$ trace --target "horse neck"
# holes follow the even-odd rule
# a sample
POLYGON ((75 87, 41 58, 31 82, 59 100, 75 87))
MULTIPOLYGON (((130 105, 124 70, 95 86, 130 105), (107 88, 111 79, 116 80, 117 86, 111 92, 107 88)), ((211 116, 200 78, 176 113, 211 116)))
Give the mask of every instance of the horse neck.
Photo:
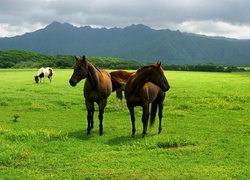
POLYGON ((135 94, 139 93, 140 90, 145 84, 146 83, 149 81, 150 71, 149 69, 146 69, 141 72, 137 72, 135 75, 133 80, 130 85, 131 88, 130 88, 133 92, 135 94))
POLYGON ((87 77, 88 81, 93 85, 91 86, 96 86, 99 84, 97 83, 99 78, 98 77, 100 76, 101 72, 93 65, 89 62, 88 63, 88 70, 89 72, 87 77))
POLYGON ((43 74, 43 68, 40 68, 37 73, 36 76, 39 76, 42 72, 43 74))

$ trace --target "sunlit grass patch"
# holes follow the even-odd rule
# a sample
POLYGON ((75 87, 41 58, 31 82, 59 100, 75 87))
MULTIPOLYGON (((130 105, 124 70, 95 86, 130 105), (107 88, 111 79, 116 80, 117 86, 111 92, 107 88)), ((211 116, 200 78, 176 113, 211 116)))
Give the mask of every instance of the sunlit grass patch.
POLYGON ((17 132, 15 132, 8 130, 4 129, 0 129, 0 136, 1 134, 4 138, 6 140, 14 142, 18 142, 33 141, 45 140, 47 141, 64 140, 68 139, 68 133, 66 133, 43 129, 43 130, 34 131, 30 130, 25 130, 17 132))
POLYGON ((185 110, 192 109, 192 104, 188 103, 180 103, 177 107, 178 110, 185 110))
POLYGON ((167 148, 179 148, 189 146, 194 146, 197 144, 194 142, 183 138, 177 137, 169 137, 169 138, 162 142, 158 142, 157 145, 160 148, 166 149, 167 148))
POLYGON ((10 105, 10 102, 8 100, 4 99, 0 99, 0 106, 6 106, 10 105))

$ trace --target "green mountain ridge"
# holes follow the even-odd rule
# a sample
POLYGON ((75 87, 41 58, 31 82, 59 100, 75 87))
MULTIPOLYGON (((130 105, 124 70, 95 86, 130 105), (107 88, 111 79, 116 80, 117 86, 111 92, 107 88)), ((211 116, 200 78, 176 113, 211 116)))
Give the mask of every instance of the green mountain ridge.
POLYGON ((167 29, 163 30, 155 30, 142 24, 133 25, 123 28, 91 28, 90 26, 76 27, 68 23, 53 22, 43 29, 38 30, 34 32, 9 38, 0 38, 0 50, 21 50, 41 53, 51 55, 71 55, 102 56, 119 58, 127 60, 135 60, 143 63, 154 62, 160 60, 165 64, 187 64, 214 63, 220 65, 225 65, 250 66, 250 40, 241 40, 219 37, 214 37, 204 36, 187 33, 183 33, 179 31, 172 31, 167 29))

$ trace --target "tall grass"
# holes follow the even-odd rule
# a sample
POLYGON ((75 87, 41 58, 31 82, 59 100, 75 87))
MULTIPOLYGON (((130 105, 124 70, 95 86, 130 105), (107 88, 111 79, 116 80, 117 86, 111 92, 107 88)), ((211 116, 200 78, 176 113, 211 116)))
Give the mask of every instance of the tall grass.
POLYGON ((129 113, 126 107, 116 112, 115 108, 115 92, 110 96, 104 115, 104 136, 98 136, 98 111, 94 113, 95 125, 90 136, 86 136, 87 123, 83 95, 83 81, 73 88, 69 85, 68 81, 73 70, 56 70, 51 85, 48 81, 43 84, 35 84, 34 77, 36 70, 31 69, 21 70, 12 70, 0 69, 0 152, 0 179, 248 179, 250 175, 249 169, 250 153, 250 111, 250 73, 214 73, 192 72, 165 72, 172 89, 166 95, 163 117, 163 131, 161 135, 157 135, 157 120, 154 127, 150 129, 146 139, 141 138, 142 127, 141 118, 142 113, 141 108, 136 107, 136 124, 137 130, 135 138, 131 138, 131 125, 129 113), (19 116, 16 120, 14 116, 19 116))

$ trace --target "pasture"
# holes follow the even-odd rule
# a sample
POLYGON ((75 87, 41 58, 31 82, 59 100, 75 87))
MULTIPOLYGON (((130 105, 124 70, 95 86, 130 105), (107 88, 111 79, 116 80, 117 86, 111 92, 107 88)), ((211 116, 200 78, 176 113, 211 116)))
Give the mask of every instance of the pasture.
POLYGON ((135 108, 137 130, 135 138, 131 138, 131 125, 129 112, 126 106, 123 110, 115 111, 115 93, 113 92, 109 98, 104 114, 103 128, 104 135, 99 137, 99 128, 98 111, 94 113, 95 126, 90 136, 86 136, 87 122, 87 114, 83 97, 83 80, 75 87, 71 87, 68 82, 73 70, 62 70, 56 69, 51 84, 47 78, 44 84, 36 84, 34 80, 37 69, 0 69, 0 179, 224 179, 249 179, 250 175, 249 167, 250 157, 250 73, 218 73, 196 72, 180 72, 166 71, 165 73, 171 87, 167 93, 164 103, 162 129, 162 134, 158 136, 158 117, 154 127, 148 130, 146 139, 142 138, 141 108, 135 108), (16 120, 13 116, 19 116, 16 120))

